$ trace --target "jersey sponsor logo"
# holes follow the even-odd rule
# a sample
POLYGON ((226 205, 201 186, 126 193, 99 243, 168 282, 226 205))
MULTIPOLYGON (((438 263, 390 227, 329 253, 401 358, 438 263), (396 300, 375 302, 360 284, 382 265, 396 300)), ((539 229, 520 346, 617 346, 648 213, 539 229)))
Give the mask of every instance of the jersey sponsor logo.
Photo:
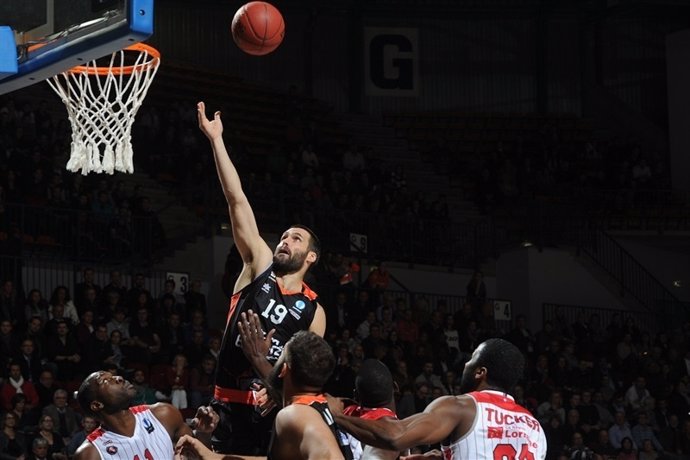
POLYGON ((538 422, 532 417, 524 414, 516 413, 508 413, 491 408, 486 408, 487 419, 489 423, 495 423, 501 425, 510 425, 523 424, 536 431, 540 431, 541 428, 538 422))
POLYGON ((489 439, 494 438, 502 438, 503 436, 503 428, 501 427, 488 427, 488 437, 489 439))
POLYGON ((271 287, 269 283, 264 283, 261 288, 262 291, 266 293, 269 293, 271 289, 271 287))
POLYGON ((113 455, 117 454, 118 450, 116 446, 115 446, 112 445, 107 447, 106 452, 111 455, 113 455))
POLYGON ((108 445, 112 444, 114 442, 111 440, 106 440, 103 444, 107 446, 108 445))
POLYGON ((155 428, 152 423, 148 418, 144 418, 143 420, 143 424, 146 431, 146 432, 150 434, 151 433, 155 430, 155 428))

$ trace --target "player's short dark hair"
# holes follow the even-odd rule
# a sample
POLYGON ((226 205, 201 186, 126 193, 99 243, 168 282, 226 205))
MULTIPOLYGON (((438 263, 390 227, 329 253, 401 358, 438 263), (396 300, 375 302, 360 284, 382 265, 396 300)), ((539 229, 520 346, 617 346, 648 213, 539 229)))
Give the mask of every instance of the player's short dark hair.
POLYGON ((314 262, 314 266, 318 261, 320 259, 322 247, 319 239, 313 230, 305 225, 301 224, 294 224, 289 227, 292 228, 299 228, 304 230, 308 232, 310 236, 309 250, 315 252, 316 256, 316 261, 314 262))
POLYGON ((335 367, 335 358, 331 348, 325 340, 313 332, 307 331, 298 331, 291 339, 288 343, 288 350, 286 358, 294 381, 297 385, 321 388, 324 386, 330 377, 335 367))
POLYGON ((476 367, 485 367, 487 370, 487 383, 492 386, 509 393, 524 375, 525 361, 524 356, 520 350, 513 344, 505 340, 498 338, 492 338, 483 342, 484 347, 477 358, 476 367))
POLYGON ((393 379, 390 371, 386 365, 377 359, 366 359, 362 364, 355 380, 355 385, 357 392, 357 399, 362 406, 373 408, 382 407, 387 405, 393 400, 393 379))
POLYGON ((86 378, 81 384, 77 393, 77 400, 84 414, 93 417, 97 418, 97 415, 91 410, 90 406, 92 401, 96 400, 96 395, 93 383, 96 378, 98 377, 98 373, 93 373, 86 378))

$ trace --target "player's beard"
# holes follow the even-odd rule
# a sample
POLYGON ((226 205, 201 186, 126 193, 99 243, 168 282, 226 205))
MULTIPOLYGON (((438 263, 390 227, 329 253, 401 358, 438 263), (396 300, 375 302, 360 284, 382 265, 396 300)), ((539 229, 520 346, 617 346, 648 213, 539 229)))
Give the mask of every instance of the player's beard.
POLYGON ((477 383, 474 377, 474 373, 475 369, 471 369, 465 366, 461 379, 460 386, 460 390, 462 394, 468 393, 474 391, 477 387, 477 383))
POLYGON ((286 274, 293 273, 299 271, 302 267, 307 256, 307 252, 294 252, 286 259, 282 257, 278 254, 274 254, 273 259, 273 265, 275 273, 286 274))

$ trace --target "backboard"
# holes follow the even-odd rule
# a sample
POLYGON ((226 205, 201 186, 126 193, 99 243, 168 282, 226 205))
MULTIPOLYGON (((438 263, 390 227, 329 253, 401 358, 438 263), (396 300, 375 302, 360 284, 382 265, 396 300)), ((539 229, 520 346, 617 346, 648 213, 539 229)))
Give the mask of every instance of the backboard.
POLYGON ((0 0, 0 95, 44 80, 78 65, 84 64, 146 39, 153 34, 153 0, 0 0))

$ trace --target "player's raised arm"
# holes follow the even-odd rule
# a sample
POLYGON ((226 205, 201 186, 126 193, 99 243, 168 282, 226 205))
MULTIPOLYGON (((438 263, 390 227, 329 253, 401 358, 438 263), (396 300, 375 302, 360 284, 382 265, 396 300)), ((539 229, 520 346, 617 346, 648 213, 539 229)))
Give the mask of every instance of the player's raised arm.
MULTIPOLYGON (((220 112, 216 111, 212 120, 207 119, 204 102, 198 102, 197 109, 199 127, 209 140, 213 150, 218 176, 228 205, 234 241, 245 265, 250 267, 252 277, 245 282, 248 283, 258 273, 268 267, 272 259, 272 251, 261 237, 258 229, 253 211, 242 188, 240 178, 236 169, 229 156, 222 137, 223 129, 220 112)), ((237 290, 244 286, 237 286, 237 290)))
POLYGON ((473 420, 475 411, 474 403, 468 398, 458 398, 454 396, 446 396, 435 400, 421 413, 413 415, 402 420, 384 418, 377 420, 370 420, 335 414, 336 423, 344 430, 350 433, 365 444, 389 450, 399 451, 420 445, 437 443, 443 441, 465 420, 473 420))

